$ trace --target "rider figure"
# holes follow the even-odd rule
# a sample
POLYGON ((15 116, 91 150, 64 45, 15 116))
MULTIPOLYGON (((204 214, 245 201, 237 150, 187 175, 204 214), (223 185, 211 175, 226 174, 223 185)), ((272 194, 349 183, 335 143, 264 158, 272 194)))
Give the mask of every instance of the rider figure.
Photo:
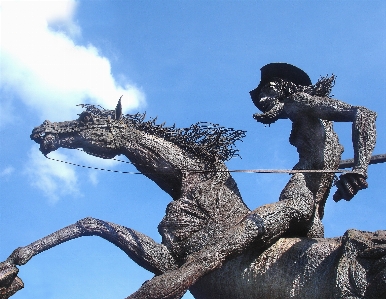
MULTIPOLYGON (((331 98, 330 94, 334 81, 334 76, 327 78, 321 78, 315 85, 311 85, 311 81, 306 73, 300 69, 292 65, 284 63, 271 63, 261 68, 261 81, 257 88, 250 92, 253 103, 264 113, 252 115, 256 120, 264 124, 270 124, 281 118, 289 118, 292 122, 292 129, 289 142, 296 147, 299 154, 299 161, 293 169, 306 170, 334 170, 338 169, 343 148, 340 144, 337 136, 333 130, 333 121, 342 122, 353 122, 352 135, 354 150, 355 167, 353 169, 354 173, 344 173, 336 183, 338 189, 333 197, 336 202, 341 199, 350 200, 361 189, 366 188, 367 168, 375 142, 375 113, 363 107, 353 106, 331 98)), ((334 173, 299 173, 292 176, 289 182, 280 195, 280 201, 286 201, 287 213, 294 213, 305 220, 308 224, 295 225, 292 234, 301 235, 305 232, 308 237, 323 237, 323 227, 320 220, 323 216, 324 208, 333 180, 334 173)), ((257 213, 266 213, 262 206, 257 213)), ((283 204, 278 203, 276 208, 283 204)))

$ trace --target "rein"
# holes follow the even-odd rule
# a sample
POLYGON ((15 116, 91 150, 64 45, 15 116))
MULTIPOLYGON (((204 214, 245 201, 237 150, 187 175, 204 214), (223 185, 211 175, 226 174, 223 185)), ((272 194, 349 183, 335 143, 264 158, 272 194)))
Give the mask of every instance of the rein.
MULTIPOLYGON (((120 171, 118 170, 107 169, 83 165, 66 161, 58 159, 48 157, 47 155, 44 155, 44 157, 50 160, 67 164, 83 168, 89 169, 98 170, 116 173, 129 174, 143 174, 140 172, 120 171)), ((121 160, 113 158, 109 160, 113 160, 119 162, 129 164, 133 164, 130 162, 121 160)), ((93 155, 100 158, 104 158, 103 156, 99 156, 93 155)), ((78 149, 77 149, 75 149, 83 152, 85 151, 78 149)))

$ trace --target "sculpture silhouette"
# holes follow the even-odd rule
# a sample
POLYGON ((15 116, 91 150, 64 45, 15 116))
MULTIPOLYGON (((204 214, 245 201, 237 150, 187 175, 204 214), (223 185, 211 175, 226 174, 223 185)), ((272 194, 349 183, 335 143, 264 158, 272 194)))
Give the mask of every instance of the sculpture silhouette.
POLYGON ((0 264, 0 298, 8 298, 22 286, 15 265, 25 265, 34 255, 77 237, 95 235, 104 238, 117 246, 142 267, 154 273, 154 277, 128 298, 179 298, 189 289, 196 298, 380 298, 386 294, 385 242, 386 231, 372 233, 350 230, 341 238, 323 239, 323 211, 343 149, 332 127, 332 121, 348 121, 353 122, 354 172, 342 175, 337 183, 338 190, 334 197, 337 202, 342 198, 349 200, 361 189, 366 188, 367 169, 375 142, 375 113, 363 107, 352 106, 328 97, 335 77, 323 78, 313 86, 303 71, 287 64, 272 64, 262 68, 262 82, 251 94, 253 101, 263 114, 254 114, 256 121, 269 124, 280 118, 289 118, 293 123, 290 141, 299 151, 299 161, 295 167, 300 172, 293 175, 281 194, 279 202, 263 206, 252 211, 244 204, 236 184, 224 163, 228 159, 237 154, 234 143, 245 135, 243 131, 207 124, 197 124, 185 129, 169 128, 144 119, 143 115, 123 115, 120 100, 114 112, 91 105, 83 105, 85 110, 76 120, 54 123, 47 121, 32 131, 31 138, 39 144, 41 152, 46 155, 58 148, 81 148, 89 154, 108 159, 120 155, 126 156, 138 170, 153 181, 173 198, 166 210, 166 214, 158 228, 162 238, 161 244, 142 234, 126 227, 92 218, 83 219, 27 246, 16 249, 5 262, 0 264))

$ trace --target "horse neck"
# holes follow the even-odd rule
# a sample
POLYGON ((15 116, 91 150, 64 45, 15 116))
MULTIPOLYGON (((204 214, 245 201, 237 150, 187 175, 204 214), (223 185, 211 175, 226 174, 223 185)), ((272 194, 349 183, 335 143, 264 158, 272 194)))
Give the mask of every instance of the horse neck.
POLYGON ((132 127, 128 127, 125 133, 119 139, 124 141, 121 143, 122 152, 133 164, 139 171, 156 183, 159 187, 170 195, 175 199, 180 196, 182 179, 185 171, 189 169, 201 169, 204 164, 190 155, 173 143, 161 138, 136 129, 132 127))
POLYGON ((222 161, 208 162, 200 158, 193 156, 175 144, 164 139, 133 128, 129 128, 122 140, 127 140, 123 146, 123 154, 133 163, 135 167, 147 177, 156 183, 159 187, 170 195, 175 200, 186 197, 191 198, 195 198, 197 193, 204 192, 196 199, 199 206, 204 207, 209 210, 213 210, 213 218, 221 217, 225 219, 229 217, 222 214, 228 211, 233 211, 235 217, 242 215, 249 211, 241 197, 236 183, 228 171, 228 169, 222 161), (214 215, 216 210, 222 210, 221 215, 214 215))

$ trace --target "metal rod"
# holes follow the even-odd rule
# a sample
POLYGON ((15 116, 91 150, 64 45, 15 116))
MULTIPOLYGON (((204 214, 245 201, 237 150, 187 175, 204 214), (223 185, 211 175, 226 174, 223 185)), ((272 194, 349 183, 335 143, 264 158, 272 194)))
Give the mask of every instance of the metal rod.
MULTIPOLYGON (((386 154, 382 154, 378 155, 374 155, 372 156, 369 164, 373 164, 384 163, 386 162, 386 154)), ((350 168, 354 166, 354 159, 349 159, 345 160, 341 160, 339 167, 339 169, 341 169, 350 168)))

